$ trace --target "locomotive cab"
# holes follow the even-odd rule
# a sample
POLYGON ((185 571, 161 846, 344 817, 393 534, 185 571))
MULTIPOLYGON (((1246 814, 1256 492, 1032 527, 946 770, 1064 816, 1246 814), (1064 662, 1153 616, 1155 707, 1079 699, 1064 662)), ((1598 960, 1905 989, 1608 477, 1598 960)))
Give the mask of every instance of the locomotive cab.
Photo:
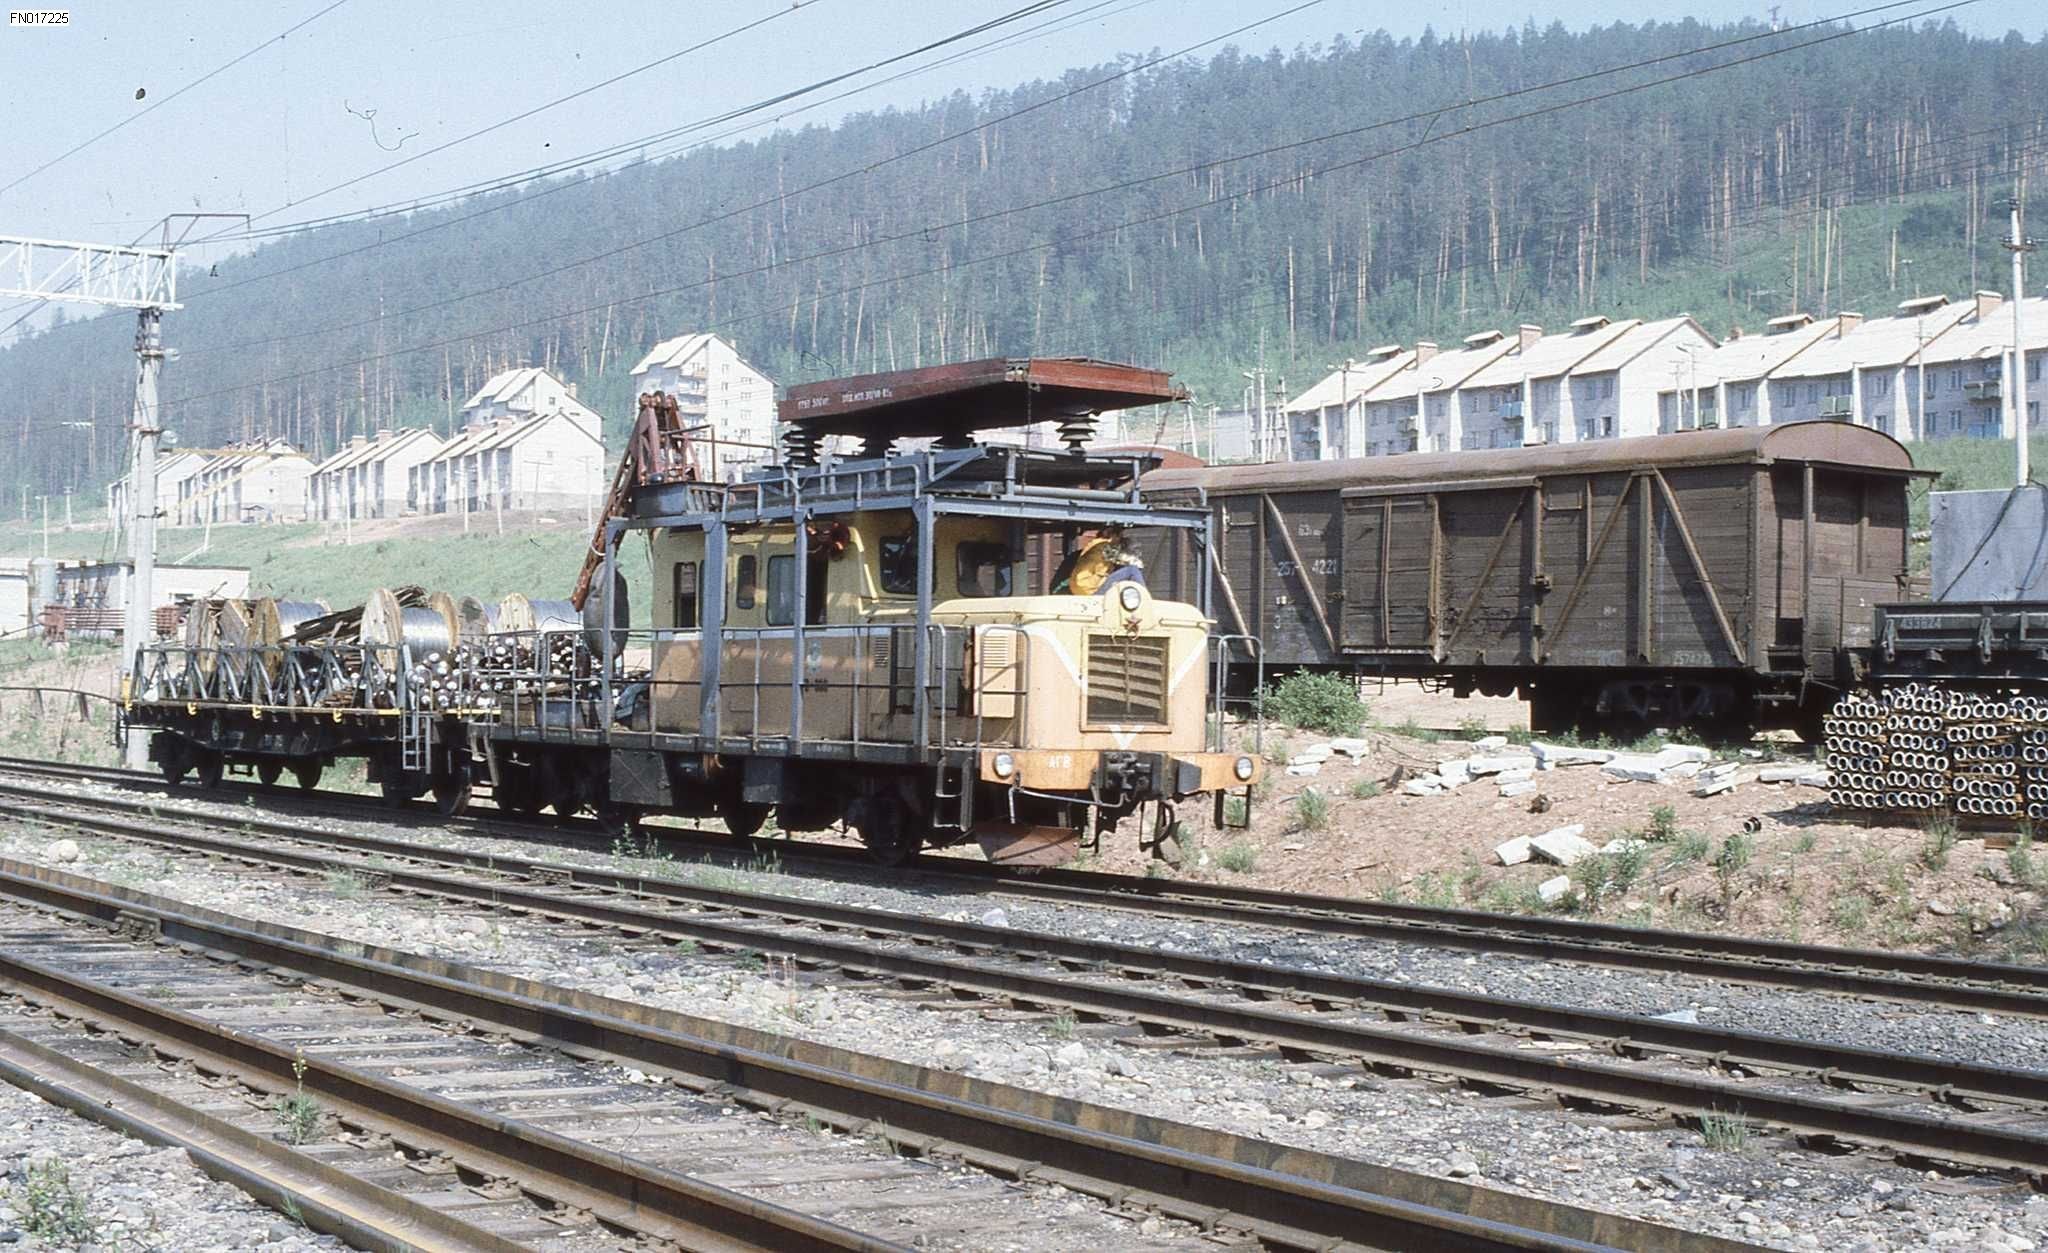
POLYGON ((1259 773, 1256 759, 1211 747, 1210 622, 1196 606, 1157 597, 1139 579, 1126 577, 1091 594, 1029 594, 1034 573, 1024 556, 1037 536, 1071 537, 1067 519, 941 515, 930 519, 928 598, 921 597, 918 511, 894 508, 728 529, 718 559, 708 530, 684 525, 652 530, 648 550, 655 596, 651 637, 650 730, 659 735, 735 737, 784 755, 779 769, 753 765, 756 775, 781 777, 753 791, 764 799, 772 789, 783 826, 798 830, 844 820, 892 861, 918 847, 976 839, 995 860, 1031 863, 1065 860, 1082 839, 1114 826, 1147 801, 1160 805, 1152 825, 1163 835, 1177 799, 1246 787, 1259 773), (890 762, 922 745, 936 754, 935 769, 895 769, 890 762), (716 699, 704 700, 709 638, 717 638, 716 699), (852 773, 820 757, 844 751, 870 761, 852 773))

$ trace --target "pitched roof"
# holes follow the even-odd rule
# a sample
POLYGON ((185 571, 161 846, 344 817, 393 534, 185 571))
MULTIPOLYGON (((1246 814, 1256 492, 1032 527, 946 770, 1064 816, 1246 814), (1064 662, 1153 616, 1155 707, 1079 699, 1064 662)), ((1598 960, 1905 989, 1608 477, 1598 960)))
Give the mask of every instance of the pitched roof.
POLYGON ((1285 408, 1290 412, 1307 412, 1342 403, 1369 393, 1375 387, 1412 363, 1415 354, 1412 349, 1405 349, 1381 359, 1352 364, 1348 369, 1336 369, 1288 403, 1285 408))
POLYGON ((1773 377, 1820 377, 1850 373, 1854 367, 1896 367, 1905 364, 1975 311, 1974 301, 1950 301, 1918 317, 1909 312, 1867 320, 1847 331, 1828 336, 1774 372, 1773 377))
POLYGON ((1502 339, 1481 346, 1440 353, 1420 361, 1410 359, 1407 366, 1390 376, 1365 396, 1369 402, 1415 398, 1424 390, 1435 392, 1457 387, 1511 348, 1514 341, 1502 339))
MULTIPOLYGON (((1831 318, 1816 322, 1807 319, 1804 324, 1772 334, 1742 336, 1725 341, 1717 347, 1698 356, 1697 383, 1704 388, 1722 383, 1762 379, 1833 333, 1838 319, 1831 318)), ((1772 324, 1791 324, 1795 319, 1773 319, 1772 324)), ((1689 375, 1684 386, 1691 387, 1694 381, 1689 375)))
POLYGON ((713 335, 701 332, 684 334, 658 342, 633 368, 630 373, 637 376, 655 367, 678 366, 696 355, 709 345, 713 335))
POLYGON ((567 423, 571 428, 602 447, 601 440, 582 423, 575 421, 568 410, 556 410, 513 421, 486 426, 466 432, 452 439, 434 454, 430 462, 437 463, 514 445, 532 436, 552 422, 559 420, 567 423))
POLYGON ((499 372, 490 377, 462 406, 465 410, 486 403, 504 403, 545 372, 537 367, 521 367, 499 372))
POLYGON ((315 474, 328 474, 355 466, 385 459, 406 446, 417 443, 423 438, 432 440, 437 438, 429 428, 409 428, 388 434, 387 438, 367 440, 361 445, 351 444, 315 466, 315 474))
POLYGON ((1520 383, 1524 379, 1553 377, 1570 372, 1599 350, 1625 334, 1638 323, 1632 320, 1593 326, 1578 332, 1543 335, 1526 349, 1518 348, 1467 379, 1463 385, 1469 387, 1494 387, 1520 383))
POLYGON ((1579 363, 1574 370, 1574 374, 1591 374, 1617 370, 1667 337, 1689 326, 1698 331, 1701 340, 1709 345, 1715 342, 1690 316, 1681 316, 1648 322, 1634 322, 1620 335, 1610 340, 1599 350, 1579 363))
MULTIPOLYGON (((1987 317, 1970 319, 1927 347, 1923 358, 1930 362, 1972 360, 2009 352, 2012 345, 2012 310, 2008 303, 2000 303, 1987 317)), ((2021 304, 2023 344, 2028 353, 2048 352, 2048 297, 2028 297, 2021 304)))

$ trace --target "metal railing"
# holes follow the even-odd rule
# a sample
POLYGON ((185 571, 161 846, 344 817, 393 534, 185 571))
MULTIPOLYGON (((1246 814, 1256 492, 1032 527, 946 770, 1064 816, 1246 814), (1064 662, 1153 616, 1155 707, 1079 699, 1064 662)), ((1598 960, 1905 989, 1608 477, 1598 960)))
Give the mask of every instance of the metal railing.
POLYGON ((143 702, 202 703, 315 709, 404 707, 409 695, 403 650, 336 644, 284 644, 274 645, 200 648, 174 644, 141 649, 137 678, 130 691, 143 702))

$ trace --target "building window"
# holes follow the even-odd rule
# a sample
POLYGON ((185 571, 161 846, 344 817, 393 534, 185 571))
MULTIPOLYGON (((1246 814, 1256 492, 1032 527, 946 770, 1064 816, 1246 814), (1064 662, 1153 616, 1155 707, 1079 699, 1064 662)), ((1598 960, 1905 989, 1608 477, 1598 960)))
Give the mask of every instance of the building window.
POLYGON ((2029 358, 2027 371, 2029 381, 2034 382, 2041 381, 2043 374, 2042 356, 2037 352, 2029 358))
POLYGON ((1959 369, 1952 369, 1949 374, 1949 389, 1952 391, 1959 391, 1962 387, 1962 371, 1959 369))
POLYGON ((742 609, 752 609, 756 603, 758 584, 758 571, 757 558, 751 554, 738 559, 734 591, 734 607, 742 609))
POLYGON ((2029 401, 2027 406, 2028 420, 2029 427, 2036 426, 2039 422, 2040 401, 2029 401))
POLYGON ((1962 410, 1958 409, 1951 409, 1949 417, 1949 425, 1951 432, 1960 432, 1962 428, 1962 410))
POLYGON ((1604 399, 1611 398, 1614 394, 1615 379, 1611 374, 1602 378, 1600 382, 1600 398, 1604 399))
POLYGON ((674 630, 692 630, 698 627, 699 569, 697 562, 678 562, 673 567, 672 615, 674 630))
POLYGON ((1819 385, 1815 383, 1807 383, 1805 399, 1807 403, 1814 403, 1817 401, 1819 392, 1819 385))
POLYGON ((1879 398, 1887 396, 1889 391, 1889 376, 1879 375, 1870 380, 1871 384, 1870 395, 1879 398))

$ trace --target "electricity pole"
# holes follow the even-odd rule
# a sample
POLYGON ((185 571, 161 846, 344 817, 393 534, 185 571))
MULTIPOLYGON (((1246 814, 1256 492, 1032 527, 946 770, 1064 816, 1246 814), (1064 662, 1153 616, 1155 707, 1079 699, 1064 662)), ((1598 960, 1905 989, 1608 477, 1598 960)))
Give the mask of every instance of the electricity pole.
MULTIPOLYGON (((143 248, 0 235, 0 297, 80 303, 137 311, 137 379, 131 428, 133 459, 130 496, 134 512, 130 534, 131 569, 125 602, 120 665, 125 693, 136 682, 140 652, 152 638, 155 525, 155 460, 158 443, 157 376, 164 356, 160 322, 164 311, 180 307, 175 299, 175 253, 167 238, 162 248, 143 248)), ((123 751, 129 766, 147 766, 146 739, 131 733, 123 751)))
POLYGON ((2030 479, 2030 435, 2027 407, 2024 340, 2022 333, 2022 308, 2024 297, 2024 256, 2035 249, 2035 244, 2022 233, 2023 183, 2016 183, 2014 196, 2007 202, 2010 214, 2010 234, 2003 244, 2012 254, 2013 375, 2008 390, 2012 393, 2015 422, 2017 484, 2023 488, 2030 479))

